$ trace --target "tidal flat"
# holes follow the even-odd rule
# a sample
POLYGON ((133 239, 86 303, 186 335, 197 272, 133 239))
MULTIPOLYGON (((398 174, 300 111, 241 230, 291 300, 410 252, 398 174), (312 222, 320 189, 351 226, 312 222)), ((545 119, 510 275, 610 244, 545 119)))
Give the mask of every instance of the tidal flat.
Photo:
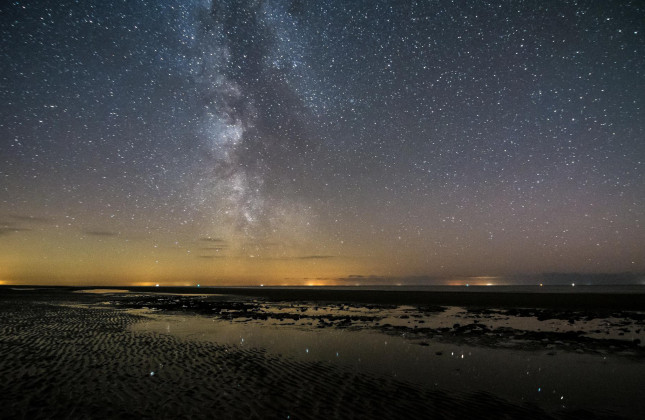
POLYGON ((343 418, 507 418, 564 419, 643 418, 645 403, 640 395, 645 386, 645 313, 632 294, 622 295, 571 294, 568 306, 566 297, 523 293, 522 297, 483 295, 470 292, 445 296, 440 294, 352 293, 342 290, 311 291, 231 289, 193 290, 40 288, 1 287, 0 292, 0 394, 1 418, 343 418))

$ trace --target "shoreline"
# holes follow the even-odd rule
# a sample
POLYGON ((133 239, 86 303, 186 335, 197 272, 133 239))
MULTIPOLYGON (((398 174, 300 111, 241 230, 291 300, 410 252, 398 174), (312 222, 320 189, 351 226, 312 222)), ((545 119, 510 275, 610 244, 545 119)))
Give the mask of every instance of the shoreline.
POLYGON ((645 288, 639 293, 576 292, 552 292, 544 290, 522 292, 514 291, 490 291, 490 287, 471 287, 466 290, 462 287, 444 291, 406 290, 384 290, 360 288, 349 289, 347 288, 285 287, 163 287, 89 286, 82 287, 72 286, 12 286, 2 285, 0 289, 1 296, 19 293, 48 290, 54 293, 97 289, 114 290, 127 290, 134 293, 159 293, 240 296, 250 298, 262 298, 271 301, 282 301, 339 302, 390 305, 432 305, 474 307, 525 308, 621 310, 645 311, 645 288))

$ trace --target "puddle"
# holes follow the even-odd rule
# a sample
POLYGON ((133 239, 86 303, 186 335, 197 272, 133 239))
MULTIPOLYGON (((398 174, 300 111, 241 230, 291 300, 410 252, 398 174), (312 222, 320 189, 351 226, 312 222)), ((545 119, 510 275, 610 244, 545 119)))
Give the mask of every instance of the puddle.
MULTIPOLYGON (((355 327, 347 329, 331 328, 318 328, 308 319, 292 321, 287 325, 281 321, 238 318, 227 320, 199 315, 167 315, 156 312, 148 315, 149 319, 134 325, 131 331, 173 335, 185 340, 206 341, 239 348, 259 349, 270 354, 296 360, 330 363, 348 369, 372 374, 385 375, 426 388, 458 392, 485 392, 519 403, 533 403, 549 411, 572 407, 613 409, 619 412, 639 404, 639 411, 645 408, 637 394, 645 385, 645 364, 622 357, 559 352, 554 356, 544 351, 520 351, 499 346, 495 348, 453 344, 428 339, 421 345, 406 338, 406 333, 396 336, 355 327)), ((410 309, 405 307, 385 311, 379 316, 372 310, 365 312, 385 321, 410 309)), ((461 308, 451 308, 444 313, 435 315, 436 326, 442 325, 454 315, 460 313, 461 308)), ((293 307, 304 313, 318 314, 322 308, 293 307)), ((515 344, 524 344, 518 339, 515 344)))

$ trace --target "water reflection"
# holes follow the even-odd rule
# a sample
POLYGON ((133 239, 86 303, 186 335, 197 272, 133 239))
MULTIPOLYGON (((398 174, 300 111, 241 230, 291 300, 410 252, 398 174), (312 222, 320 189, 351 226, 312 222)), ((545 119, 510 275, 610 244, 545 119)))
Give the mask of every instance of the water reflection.
POLYGON ((436 389, 449 392, 488 393, 518 404, 530 403, 549 411, 574 407, 610 409, 628 416, 643 411, 645 405, 637 394, 645 385, 645 365, 636 353, 629 357, 584 348, 589 351, 568 351, 567 346, 575 345, 563 341, 544 339, 534 343, 530 331, 555 333, 576 329, 590 335, 607 336, 606 331, 618 338, 617 326, 627 325, 634 336, 642 337, 640 319, 586 318, 572 324, 568 320, 542 319, 535 313, 510 314, 506 311, 479 312, 456 307, 440 308, 421 308, 409 306, 380 307, 355 305, 323 305, 283 303, 237 302, 241 304, 221 309, 217 316, 182 314, 147 313, 148 320, 134 325, 132 330, 174 335, 185 340, 206 341, 237 348, 260 349, 268 354, 295 360, 328 363, 350 370, 391 377, 428 389, 436 389), (481 337, 469 342, 471 330, 463 329, 462 324, 483 326, 481 337), (513 335, 500 340, 497 331, 512 331, 513 335))

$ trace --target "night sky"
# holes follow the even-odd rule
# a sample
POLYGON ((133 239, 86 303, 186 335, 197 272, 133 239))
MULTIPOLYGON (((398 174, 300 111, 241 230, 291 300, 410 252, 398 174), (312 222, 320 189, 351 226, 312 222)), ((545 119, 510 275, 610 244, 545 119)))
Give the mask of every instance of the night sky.
POLYGON ((0 284, 290 284, 313 285, 436 282, 474 275, 494 284, 496 276, 553 273, 645 273, 645 4, 637 1, 263 1, 102 1, 12 1, 0 5, 1 56, 0 106, 0 284))

